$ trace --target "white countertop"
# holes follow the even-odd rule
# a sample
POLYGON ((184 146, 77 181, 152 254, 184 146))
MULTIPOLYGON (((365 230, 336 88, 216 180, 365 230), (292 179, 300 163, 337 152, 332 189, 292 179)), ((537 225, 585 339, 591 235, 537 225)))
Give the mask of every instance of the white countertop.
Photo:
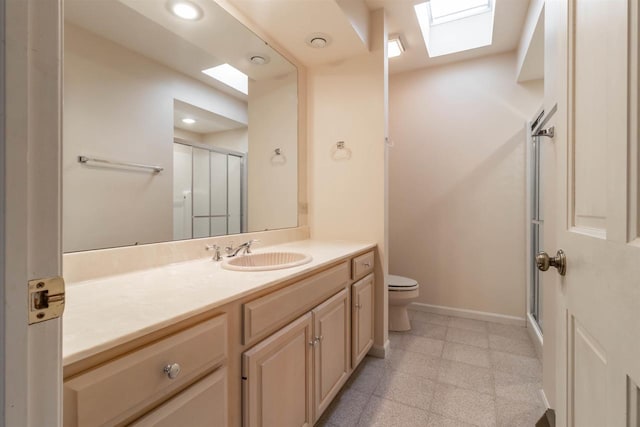
POLYGON ((213 262, 210 257, 136 272, 67 284, 65 311, 63 317, 63 365, 67 365, 196 315, 220 306, 254 292, 305 274, 312 270, 362 251, 374 248, 376 244, 341 241, 328 242, 305 240, 267 247, 256 247, 253 252, 284 251, 302 252, 312 256, 312 261, 301 266, 278 270, 251 272, 242 272, 223 269, 220 262, 213 262))

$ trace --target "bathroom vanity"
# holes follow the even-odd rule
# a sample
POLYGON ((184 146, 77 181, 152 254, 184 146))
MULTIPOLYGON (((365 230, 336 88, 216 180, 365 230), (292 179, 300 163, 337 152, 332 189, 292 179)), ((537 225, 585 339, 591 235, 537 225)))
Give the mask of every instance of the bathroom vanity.
POLYGON ((67 289, 68 302, 64 319, 64 426, 131 425, 144 426, 307 426, 316 422, 373 344, 374 274, 375 245, 344 242, 298 241, 255 251, 293 251, 312 255, 311 263, 287 269, 264 271, 231 271, 222 268, 220 262, 203 259, 72 284, 67 289))

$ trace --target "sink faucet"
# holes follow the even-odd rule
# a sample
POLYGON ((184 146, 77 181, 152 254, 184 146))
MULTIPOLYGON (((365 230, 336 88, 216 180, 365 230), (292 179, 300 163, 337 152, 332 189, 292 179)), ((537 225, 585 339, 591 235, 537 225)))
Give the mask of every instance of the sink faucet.
POLYGON ((228 257, 233 257, 237 255, 240 251, 244 250, 243 254, 250 254, 251 252, 251 245, 254 243, 260 241, 256 239, 252 239, 242 244, 235 248, 231 246, 225 248, 228 257))
POLYGON ((220 251, 221 250, 220 246, 213 244, 211 245, 206 245, 205 248, 208 251, 213 250, 214 254, 212 258, 213 261, 219 261, 223 258, 220 251))

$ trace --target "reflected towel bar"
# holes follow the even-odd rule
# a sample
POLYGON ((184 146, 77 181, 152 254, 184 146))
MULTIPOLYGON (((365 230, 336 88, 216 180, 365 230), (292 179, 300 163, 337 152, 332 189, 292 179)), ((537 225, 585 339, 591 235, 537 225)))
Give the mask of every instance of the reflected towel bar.
POLYGON ((82 155, 78 157, 78 162, 85 164, 89 162, 99 163, 108 165, 130 167, 139 168, 152 170, 154 173, 158 173, 164 170, 164 168, 160 166, 140 164, 136 163, 122 162, 112 161, 103 159, 91 158, 82 155))

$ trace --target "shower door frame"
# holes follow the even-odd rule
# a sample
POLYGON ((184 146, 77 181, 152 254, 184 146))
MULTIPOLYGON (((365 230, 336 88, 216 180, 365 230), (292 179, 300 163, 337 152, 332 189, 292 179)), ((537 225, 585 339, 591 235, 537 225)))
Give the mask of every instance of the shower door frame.
MULTIPOLYGON (((247 217, 248 207, 248 172, 247 163, 248 153, 246 153, 200 143, 181 138, 175 137, 173 143, 183 145, 193 148, 203 149, 208 151, 226 155, 238 156, 241 160, 241 192, 240 201, 241 205, 240 210, 240 233, 246 233, 248 221, 247 217)), ((193 219, 193 165, 191 181, 192 195, 191 199, 192 207, 192 228, 191 239, 193 239, 193 232, 194 228, 193 219)), ((211 235, 211 221, 209 221, 209 237, 215 237, 211 235)), ((227 182, 227 203, 228 201, 228 188, 229 186, 227 182)), ((227 215, 227 233, 229 220, 227 215)), ((228 202, 227 204, 227 214, 228 212, 228 202)), ((211 170, 208 171, 211 175, 211 170)), ((193 163, 193 155, 192 160, 193 163)))

